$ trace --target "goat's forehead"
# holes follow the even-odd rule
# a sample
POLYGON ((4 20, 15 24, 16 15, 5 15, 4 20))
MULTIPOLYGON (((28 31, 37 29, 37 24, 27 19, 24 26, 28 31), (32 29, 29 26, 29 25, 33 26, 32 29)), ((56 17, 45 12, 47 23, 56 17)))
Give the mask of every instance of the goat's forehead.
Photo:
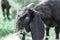
POLYGON ((17 11, 16 19, 17 21, 26 14, 25 13, 24 11, 19 11, 18 13, 17 11))
POLYGON ((29 10, 22 10, 18 12, 17 15, 18 17, 18 14, 21 18, 22 17, 29 12, 27 11, 29 10))

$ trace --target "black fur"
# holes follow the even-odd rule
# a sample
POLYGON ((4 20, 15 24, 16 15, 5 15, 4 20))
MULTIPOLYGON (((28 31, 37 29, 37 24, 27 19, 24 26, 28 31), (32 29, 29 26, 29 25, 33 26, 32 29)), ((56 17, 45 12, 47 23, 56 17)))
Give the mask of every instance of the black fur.
MULTIPOLYGON (((27 26, 25 24, 23 24, 22 25, 21 24, 18 26, 18 29, 19 27, 23 27, 23 25, 26 26, 25 28, 27 28, 28 29, 28 27, 29 27, 32 34, 32 38, 33 38, 33 40, 42 40, 44 36, 44 27, 43 27, 43 24, 42 21, 48 26, 46 27, 46 36, 49 36, 49 29, 50 29, 50 27, 52 27, 55 26, 56 39, 59 39, 59 31, 60 31, 60 27, 59 26, 60 26, 60 1, 59 0, 49 0, 41 4, 39 4, 34 7, 34 10, 36 10, 37 12, 33 11, 33 10, 30 10, 29 9, 25 11, 26 13, 25 15, 27 14, 30 15, 29 17, 30 19, 29 20, 30 20, 30 22, 28 21, 27 24, 30 24, 29 26, 27 26), (32 13, 33 15, 32 17, 33 17, 33 20, 32 21, 30 19, 31 19, 31 16, 30 13, 32 13), (28 11, 27 13, 26 11, 28 11), (30 24, 30 22, 32 23, 30 24), (40 34, 38 32, 40 32, 40 34), (37 21, 37 20, 39 20, 37 21), (33 24, 31 25, 31 24, 33 24), (36 24, 34 25, 34 24, 36 24), (38 25, 40 25, 38 26, 38 25), (39 27, 40 26, 40 28, 39 27), (37 30, 39 30, 37 31, 37 30), (43 36, 41 37, 41 36, 43 36), (29 10, 29 11, 28 10, 29 10), (38 12, 38 13, 37 12, 38 12), (38 15, 38 16, 37 15, 38 15), (40 22, 40 23, 39 22, 40 22), (38 23, 39 23, 39 24, 38 23), (40 35, 40 36, 39 36, 40 35)), ((18 25, 18 22, 20 23, 26 23, 26 21, 24 22, 24 21, 21 21, 21 18, 22 18, 22 20, 25 20, 25 18, 26 16, 24 16, 20 18, 19 16, 19 18, 20 20, 17 22, 18 25)), ((48 38, 45 39, 48 40, 48 38)))
MULTIPOLYGON (((46 36, 49 36, 49 31, 50 27, 56 26, 55 27, 56 39, 59 39, 59 35, 60 27, 59 28, 60 24, 60 1, 58 0, 49 0, 47 1, 43 4, 41 4, 37 5, 34 9, 40 13, 41 15, 41 17, 45 24, 47 25, 46 30, 46 36)), ((46 38, 46 40, 47 40, 47 39, 46 38)))
MULTIPOLYGON (((20 31, 22 29, 25 28, 27 32, 31 32, 33 40, 43 40, 43 37, 44 37, 44 26, 40 16, 40 14, 30 9, 28 9, 25 11, 26 13, 24 16, 21 17, 19 17, 19 19, 18 18, 16 23, 17 23, 17 26, 20 31), (26 17, 29 17, 26 19, 26 17), (27 11, 27 12, 26 11, 27 11), (19 24, 20 23, 20 24, 19 24)), ((19 14, 18 14, 19 15, 19 14)), ((24 40, 25 40, 25 39, 24 40)))
POLYGON ((10 15, 9 11, 11 6, 10 5, 8 1, 6 0, 2 0, 1 5, 3 13, 4 18, 6 14, 8 19, 9 19, 9 15, 10 15), (6 13, 5 11, 6 9, 6 13))

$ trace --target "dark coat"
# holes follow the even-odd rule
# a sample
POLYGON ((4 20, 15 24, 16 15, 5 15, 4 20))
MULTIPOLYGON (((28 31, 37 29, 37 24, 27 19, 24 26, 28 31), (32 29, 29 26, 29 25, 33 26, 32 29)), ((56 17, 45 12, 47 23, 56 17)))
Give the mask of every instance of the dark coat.
POLYGON ((9 9, 11 7, 8 1, 9 0, 2 0, 1 4, 2 8, 8 8, 9 9))
POLYGON ((40 14, 35 14, 33 20, 31 24, 31 31, 33 40, 43 40, 44 36, 44 25, 42 19, 41 21, 41 17, 40 14))
MULTIPOLYGON (((33 20, 31 22, 30 27, 33 40, 43 40, 44 34, 44 24, 42 20, 43 19, 47 19, 51 20, 49 19, 56 20, 60 20, 60 5, 59 7, 60 1, 56 0, 49 0, 44 3, 40 4, 34 8, 35 10, 39 12, 39 13, 34 14, 34 13, 35 12, 33 12, 30 10, 28 11, 31 11, 30 14, 32 12, 33 13, 34 15, 33 20), (58 12, 57 13, 57 11, 58 11, 58 12), (42 19, 41 20, 41 18, 42 18, 42 19)), ((24 27, 28 29, 28 26, 24 27)), ((25 12, 26 12, 26 11, 25 10, 25 12)), ((23 25, 23 24, 22 23, 22 25, 23 25)), ((29 12, 28 12, 28 13, 29 13, 29 12)))
POLYGON ((60 26, 59 28, 60 24, 60 0, 48 0, 44 2, 37 5, 34 9, 40 13, 41 15, 40 14, 41 18, 47 26, 46 28, 47 32, 46 30, 47 34, 47 36, 49 36, 48 32, 49 34, 49 29, 51 26, 55 26, 56 36, 57 39, 59 39, 59 38, 60 26), (57 25, 57 26, 56 27, 56 25, 57 25))
POLYGON ((27 8, 27 10, 25 11, 26 14, 20 18, 17 14, 17 17, 19 17, 19 19, 18 18, 16 23, 17 23, 17 27, 19 31, 21 29, 25 28, 27 32, 30 32, 31 30, 32 38, 33 40, 43 40, 44 37, 44 24, 43 21, 41 20, 41 17, 40 14, 32 10, 27 8), (30 18, 28 19, 29 21, 26 21, 27 19, 25 19, 26 18, 26 16, 30 18), (28 16, 29 14, 30 16, 28 16), (27 12, 26 12, 27 11, 27 12))
POLYGON ((34 9, 39 12, 42 14, 43 19, 46 18, 44 19, 48 18, 52 18, 52 17, 56 20, 60 20, 60 0, 47 0, 47 1, 43 3, 39 3, 34 9), (41 13, 41 12, 42 12, 43 13, 41 13))
POLYGON ((60 0, 47 0, 46 2, 39 4, 38 3, 38 7, 37 5, 34 9, 40 13, 37 15, 36 14, 32 22, 32 28, 31 26, 33 38, 35 40, 42 40, 42 39, 44 35, 43 36, 44 32, 43 29, 44 31, 44 27, 42 21, 44 21, 45 25, 46 23, 48 27, 51 26, 55 26, 57 30, 56 30, 54 30, 58 33, 60 33, 56 31, 58 30, 59 32, 60 30, 60 26, 59 28, 60 24, 60 0), (57 25, 57 26, 56 27, 56 25, 57 25), (36 34, 36 32, 37 32, 37 33, 36 34), (40 32, 40 33, 39 34, 39 32, 40 32))

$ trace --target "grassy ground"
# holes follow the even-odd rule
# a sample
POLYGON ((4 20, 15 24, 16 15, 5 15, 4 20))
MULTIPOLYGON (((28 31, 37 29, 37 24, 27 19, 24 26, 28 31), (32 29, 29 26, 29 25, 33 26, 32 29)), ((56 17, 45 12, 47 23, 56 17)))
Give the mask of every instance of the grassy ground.
MULTIPOLYGON (((6 19, 4 22, 4 18, 2 14, 1 5, 0 8, 0 40, 3 40, 7 35, 12 34, 16 32, 16 25, 15 27, 16 23, 15 25, 16 20, 15 19, 16 11, 20 9, 25 6, 31 2, 34 2, 35 4, 39 2, 41 0, 34 0, 36 1, 32 0, 31 1, 29 0, 30 1, 24 0, 9 0, 11 6, 10 15, 11 20, 9 21, 6 19), (22 3, 23 3, 23 4, 22 5, 22 3)), ((50 36, 49 40, 55 40, 55 35, 54 28, 51 28, 50 32, 50 36)), ((31 37, 30 33, 26 36, 26 40, 29 40, 28 37, 30 38, 31 37)))
MULTIPOLYGON (((15 27, 16 29, 15 23, 15 19, 16 9, 13 9, 16 7, 11 7, 10 18, 11 18, 10 22, 6 17, 6 20, 4 20, 4 18, 2 14, 3 14, 1 7, 1 3, 0 6, 0 40, 3 40, 5 37, 6 36, 10 34, 16 33, 15 32, 15 27)), ((14 1, 10 1, 10 3, 12 2, 14 1)), ((12 5, 13 5, 13 4, 12 3, 12 5)))

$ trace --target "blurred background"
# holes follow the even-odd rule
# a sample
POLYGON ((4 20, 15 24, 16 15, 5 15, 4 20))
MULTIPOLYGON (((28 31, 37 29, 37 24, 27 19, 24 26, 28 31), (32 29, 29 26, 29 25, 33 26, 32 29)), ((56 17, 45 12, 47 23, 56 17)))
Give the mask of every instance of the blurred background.
POLYGON ((10 16, 11 20, 10 21, 6 19, 4 22, 3 18, 4 20, 3 13, 1 7, 1 0, 0 1, 0 40, 2 40, 7 36, 10 34, 16 33, 16 23, 15 25, 16 22, 15 17, 18 10, 21 9, 27 5, 32 2, 36 4, 40 2, 40 0, 8 0, 9 4, 11 5, 10 12, 10 16))
MULTIPOLYGON (((16 33, 16 23, 15 25, 16 21, 15 18, 17 11, 28 5, 28 4, 32 2, 33 3, 36 5, 37 4, 42 0, 8 0, 9 4, 11 5, 10 12, 10 16, 11 20, 10 21, 6 19, 4 22, 3 18, 4 20, 3 13, 1 7, 1 0, 0 1, 0 40, 2 40, 7 36, 10 34, 16 33)), ((54 32, 55 31, 51 32, 50 32, 53 38, 54 34, 53 36, 54 32)), ((54 30, 54 28, 52 29, 49 31, 54 30)), ((27 40, 27 39, 26 38, 26 40, 27 40)))

